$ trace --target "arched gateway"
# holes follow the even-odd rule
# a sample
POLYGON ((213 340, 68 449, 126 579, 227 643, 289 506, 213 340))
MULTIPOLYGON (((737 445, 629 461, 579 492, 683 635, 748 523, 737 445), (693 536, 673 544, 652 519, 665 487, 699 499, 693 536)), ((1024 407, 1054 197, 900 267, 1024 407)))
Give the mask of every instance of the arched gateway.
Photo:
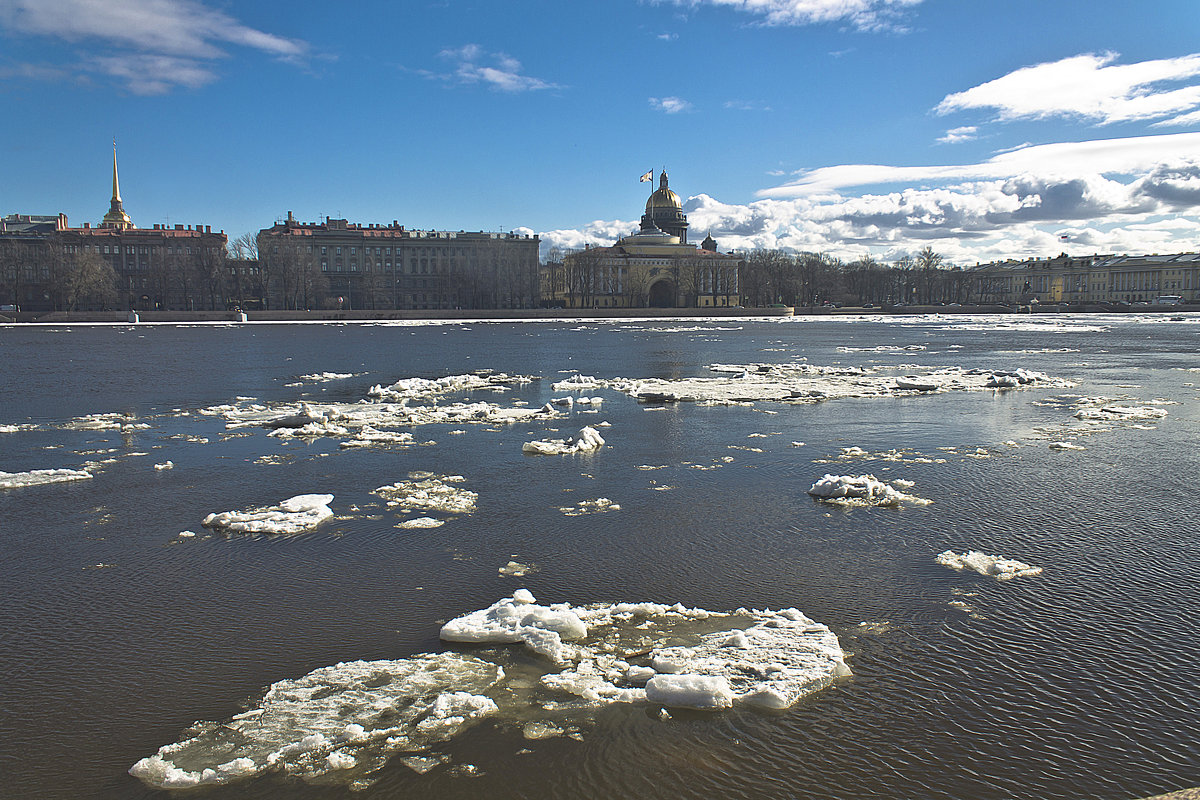
POLYGON ((672 308, 676 306, 676 289, 675 284, 670 280, 666 279, 662 279, 655 282, 650 288, 648 294, 648 306, 655 308, 672 308))

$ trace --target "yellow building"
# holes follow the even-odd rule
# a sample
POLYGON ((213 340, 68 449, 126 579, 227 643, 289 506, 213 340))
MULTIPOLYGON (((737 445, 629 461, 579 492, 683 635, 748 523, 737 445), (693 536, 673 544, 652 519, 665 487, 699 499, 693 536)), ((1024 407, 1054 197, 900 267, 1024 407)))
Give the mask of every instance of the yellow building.
POLYGON ((547 293, 551 301, 569 308, 680 308, 731 307, 739 305, 739 256, 717 252, 716 242, 708 235, 700 248, 687 243, 688 222, 678 195, 669 188, 666 171, 660 175, 660 186, 648 199, 639 230, 607 247, 589 247, 566 256, 560 274, 551 273, 546 277, 547 293))
POLYGON ((1125 304, 1154 301, 1163 296, 1180 297, 1183 303, 1200 302, 1200 254, 1192 253, 1134 256, 1099 255, 1072 257, 1064 253, 1054 258, 998 262, 980 265, 971 269, 974 294, 980 302, 1022 305, 1035 301, 1040 304, 1125 304))

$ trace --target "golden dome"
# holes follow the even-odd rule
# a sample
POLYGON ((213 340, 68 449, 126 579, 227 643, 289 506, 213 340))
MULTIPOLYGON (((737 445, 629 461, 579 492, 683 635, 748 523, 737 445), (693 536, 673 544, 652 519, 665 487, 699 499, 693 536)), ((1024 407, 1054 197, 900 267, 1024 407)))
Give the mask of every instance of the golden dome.
POLYGON ((655 211, 665 209, 678 210, 682 211, 682 204, 678 195, 672 190, 664 186, 655 191, 646 202, 646 213, 651 214, 655 211))

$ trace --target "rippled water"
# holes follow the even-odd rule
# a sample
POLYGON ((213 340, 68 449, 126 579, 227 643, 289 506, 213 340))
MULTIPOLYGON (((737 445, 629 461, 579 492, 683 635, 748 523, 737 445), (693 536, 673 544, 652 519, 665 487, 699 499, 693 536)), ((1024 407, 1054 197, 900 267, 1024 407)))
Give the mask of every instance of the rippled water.
MULTIPOLYGON (((439 625, 527 586, 542 602, 676 601, 713 610, 795 607, 837 632, 855 675, 783 712, 671 712, 635 705, 602 707, 574 719, 580 738, 525 739, 519 725, 486 721, 438 748, 451 762, 422 775, 391 762, 358 797, 1132 798, 1200 783, 1200 648, 1196 635, 1200 505, 1196 495, 1200 319, 1040 316, 409 325, 94 326, 0 328, 0 424, 33 427, 0 435, 0 472, 69 468, 108 458, 91 480, 0 490, 3 602, 0 613, 0 795, 47 798, 159 796, 126 772, 197 720, 226 721, 277 681, 344 660, 401 658, 440 650, 439 625), (262 403, 356 401, 373 385, 487 369, 540 376, 542 380, 476 399, 535 407, 558 395, 549 384, 574 372, 605 378, 703 377, 711 364, 792 364, 1027 369, 1073 380, 1078 386, 746 406, 644 405, 608 389, 599 413, 504 426, 422 426, 413 432, 430 446, 338 450, 337 439, 278 441, 258 427, 235 431, 195 410, 249 396, 262 403), (479 496, 476 511, 437 528, 403 530, 370 492, 418 470, 460 476, 479 496), (299 536, 208 535, 199 522, 209 513, 267 505, 308 492, 334 494, 335 519, 299 536), (814 502, 805 491, 826 472, 908 479, 927 506, 845 509, 814 502), (939 566, 933 559, 945 549, 985 551, 1044 567, 1042 575, 1005 581, 939 566), (1072 416, 1078 397, 1109 397, 1123 406, 1170 400, 1162 421, 1085 426, 1072 416), (592 456, 522 456, 522 442, 567 435, 603 419, 607 446, 592 456), (122 433, 63 428, 86 414, 132 414, 150 427, 122 433), (558 509, 601 496, 620 504, 620 511, 567 517, 558 509), (906 453, 903 461, 838 457, 846 447, 906 453), (521 579, 498 574, 511 559, 539 567, 521 579), (351 373, 350 378, 286 385, 321 372, 351 373), (1053 451, 1054 441, 1072 441, 1086 450, 1053 451)), ((342 797, 348 788, 269 776, 200 791, 207 798, 342 797)))

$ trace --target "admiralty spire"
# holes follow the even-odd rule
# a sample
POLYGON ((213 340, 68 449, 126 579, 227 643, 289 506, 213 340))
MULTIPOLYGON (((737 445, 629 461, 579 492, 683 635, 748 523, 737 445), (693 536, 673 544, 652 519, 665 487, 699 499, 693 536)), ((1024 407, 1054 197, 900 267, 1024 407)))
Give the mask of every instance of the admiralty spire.
POLYGON ((123 230, 135 228, 130 217, 123 208, 119 187, 115 139, 113 145, 112 186, 112 196, 108 212, 104 215, 101 227, 110 228, 115 228, 123 230))

